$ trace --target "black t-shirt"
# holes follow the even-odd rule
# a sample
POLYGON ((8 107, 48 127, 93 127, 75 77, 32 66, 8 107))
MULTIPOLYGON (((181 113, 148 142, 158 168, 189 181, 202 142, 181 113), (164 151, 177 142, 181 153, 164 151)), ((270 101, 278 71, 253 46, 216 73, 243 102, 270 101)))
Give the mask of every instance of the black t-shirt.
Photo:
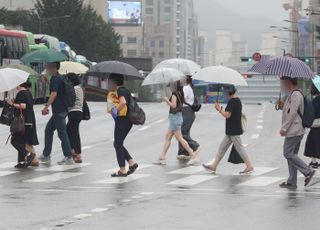
POLYGON ((123 97, 124 97, 127 103, 127 111, 129 110, 129 106, 131 95, 130 96, 130 91, 124 87, 119 87, 117 91, 118 98, 123 97))
POLYGON ((232 98, 228 103, 225 111, 231 113, 231 117, 228 119, 226 119, 226 135, 233 136, 242 135, 243 133, 241 120, 242 112, 242 104, 240 99, 238 98, 232 98))
MULTIPOLYGON (((33 105, 33 101, 32 94, 27 90, 20 90, 16 96, 15 101, 16 104, 26 104, 26 109, 22 111, 25 121, 26 124, 29 123, 33 124, 34 122, 34 116, 33 105)), ((20 114, 20 110, 18 109, 15 110, 16 116, 19 116, 20 114)))
POLYGON ((57 92, 57 96, 52 104, 52 112, 54 113, 58 113, 67 112, 67 107, 64 101, 64 94, 63 96, 64 85, 63 81, 62 76, 58 75, 54 76, 52 76, 50 82, 50 93, 53 92, 57 92))

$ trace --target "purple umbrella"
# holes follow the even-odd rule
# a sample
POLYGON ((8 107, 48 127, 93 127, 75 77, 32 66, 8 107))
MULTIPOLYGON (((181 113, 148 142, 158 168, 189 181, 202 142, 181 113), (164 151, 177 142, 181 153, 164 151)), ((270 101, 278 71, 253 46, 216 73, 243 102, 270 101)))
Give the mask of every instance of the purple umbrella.
POLYGON ((277 58, 271 59, 266 61, 266 60, 259 62, 252 67, 249 71, 250 72, 256 72, 260 73, 264 75, 273 75, 286 76, 294 78, 305 78, 310 79, 315 77, 316 75, 307 64, 306 64, 302 61, 296 58, 286 57, 279 57, 277 58))

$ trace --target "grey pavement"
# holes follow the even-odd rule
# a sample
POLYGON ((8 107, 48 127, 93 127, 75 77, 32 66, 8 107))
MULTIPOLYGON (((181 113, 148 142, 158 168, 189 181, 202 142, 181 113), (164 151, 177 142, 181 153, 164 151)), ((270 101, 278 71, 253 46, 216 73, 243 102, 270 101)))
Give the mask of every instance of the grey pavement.
MULTIPOLYGON (((112 143, 113 135, 113 121, 106 113, 105 103, 90 103, 92 114, 92 120, 81 124, 84 163, 80 165, 60 167, 55 163, 63 157, 59 143, 55 139, 52 164, 24 170, 13 169, 17 154, 11 145, 4 145, 8 134, 8 127, 0 126, 0 230, 26 229, 31 230, 69 229, 88 230, 113 229, 117 230, 128 229, 236 229, 243 230, 297 229, 318 230, 320 207, 317 203, 320 197, 320 185, 315 185, 308 188, 303 188, 303 177, 299 178, 299 188, 293 191, 279 189, 278 184, 287 178, 287 165, 282 156, 282 139, 278 134, 280 123, 280 112, 275 111, 273 104, 255 105, 245 105, 245 111, 249 119, 248 130, 242 138, 256 168, 255 173, 249 176, 241 176, 237 173, 243 169, 243 165, 231 165, 224 160, 215 175, 205 172, 200 165, 187 167, 184 163, 178 162, 175 157, 177 150, 177 144, 175 140, 169 154, 167 166, 155 166, 151 164, 160 155, 168 123, 167 119, 168 109, 164 104, 142 104, 147 114, 146 126, 134 127, 125 144, 135 159, 140 165, 140 169, 133 175, 126 178, 110 178, 110 174, 118 168, 112 143)), ((212 159, 224 134, 224 119, 214 111, 213 105, 206 105, 198 115, 191 135, 203 146, 199 156, 202 163, 206 163, 212 159)), ((38 129, 39 139, 43 142, 44 127, 48 117, 39 116, 41 107, 37 106, 38 129)), ((41 153, 43 145, 37 146, 37 152, 41 153)))

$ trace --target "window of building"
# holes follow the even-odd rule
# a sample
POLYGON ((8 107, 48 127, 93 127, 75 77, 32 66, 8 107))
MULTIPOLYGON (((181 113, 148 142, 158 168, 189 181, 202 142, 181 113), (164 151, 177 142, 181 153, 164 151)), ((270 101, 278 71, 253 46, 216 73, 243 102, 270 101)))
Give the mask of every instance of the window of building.
POLYGON ((165 6, 164 8, 164 12, 167 13, 171 13, 171 7, 169 6, 165 6))
POLYGON ((137 38, 135 37, 128 37, 127 40, 128 43, 131 44, 136 44, 137 42, 137 38))
POLYGON ((153 6, 153 0, 146 0, 146 6, 153 6))
POLYGON ((170 23, 171 21, 171 16, 167 14, 164 16, 164 20, 166 23, 170 23))
POLYGON ((164 46, 164 41, 159 41, 159 47, 163 48, 164 46))
POLYGON ((152 15, 153 13, 153 8, 146 8, 146 10, 145 10, 147 15, 152 15))
POLYGON ((164 52, 159 52, 159 58, 164 58, 164 52))
POLYGON ((131 57, 133 57, 137 56, 137 51, 135 50, 127 50, 127 55, 131 57))
POLYGON ((155 41, 151 41, 150 43, 150 47, 152 47, 152 48, 156 47, 156 42, 155 41))
POLYGON ((165 0, 165 4, 171 4, 171 0, 165 0))

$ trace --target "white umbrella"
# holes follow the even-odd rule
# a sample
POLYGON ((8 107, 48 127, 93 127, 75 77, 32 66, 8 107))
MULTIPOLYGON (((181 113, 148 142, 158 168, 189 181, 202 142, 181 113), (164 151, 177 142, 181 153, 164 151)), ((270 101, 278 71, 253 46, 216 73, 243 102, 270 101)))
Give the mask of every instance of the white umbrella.
POLYGON ((184 77, 185 79, 185 74, 178 70, 171 68, 160 68, 151 72, 145 79, 142 84, 142 86, 151 85, 167 84, 169 83, 178 81, 183 79, 184 77))
POLYGON ((68 73, 83 74, 85 74, 88 70, 88 68, 84 65, 80 63, 76 62, 64 61, 66 62, 61 62, 61 67, 60 65, 59 73, 64 75, 68 73))
POLYGON ((0 93, 1 93, 12 90, 13 89, 19 85, 27 81, 28 77, 29 77, 29 73, 26 72, 21 70, 10 68, 2 68, 4 69, 0 69, 0 93))
POLYGON ((171 59, 165 60, 160 63, 154 68, 155 70, 161 68, 167 67, 168 68, 173 68, 179 70, 185 74, 186 75, 193 75, 198 72, 201 68, 198 64, 190 60, 177 58, 178 59, 171 59))
POLYGON ((247 82, 246 81, 242 75, 238 72, 230 68, 223 66, 213 66, 211 67, 207 67, 202 69, 193 76, 194 79, 202 81, 211 83, 224 84, 228 84, 238 86, 248 86, 247 82))

